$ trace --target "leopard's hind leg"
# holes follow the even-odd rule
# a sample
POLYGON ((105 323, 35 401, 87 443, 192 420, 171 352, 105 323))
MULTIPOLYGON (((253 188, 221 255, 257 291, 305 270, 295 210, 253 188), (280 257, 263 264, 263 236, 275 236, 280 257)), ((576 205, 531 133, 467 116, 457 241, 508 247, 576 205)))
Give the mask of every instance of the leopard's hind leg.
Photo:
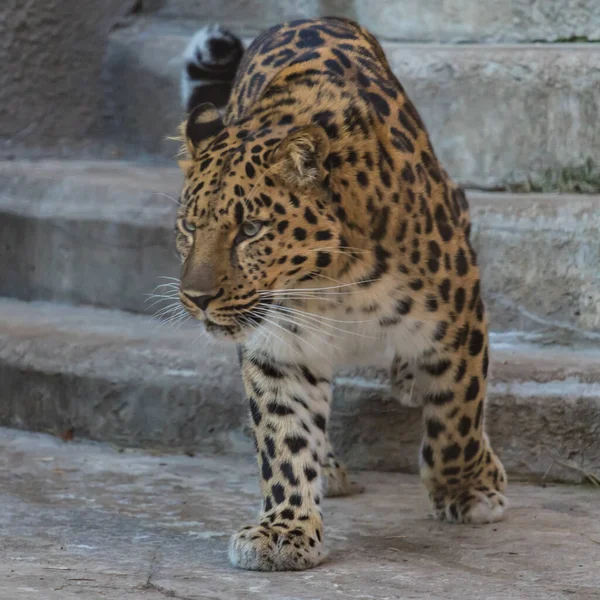
POLYGON ((429 357, 419 365, 419 370, 426 378, 423 400, 423 417, 425 429, 420 458, 421 477, 428 490, 436 519, 460 523, 489 523, 502 519, 506 508, 506 499, 503 493, 506 486, 506 475, 502 464, 490 445, 484 422, 486 388, 489 356, 486 324, 477 319, 469 320, 456 329, 449 345, 429 357))

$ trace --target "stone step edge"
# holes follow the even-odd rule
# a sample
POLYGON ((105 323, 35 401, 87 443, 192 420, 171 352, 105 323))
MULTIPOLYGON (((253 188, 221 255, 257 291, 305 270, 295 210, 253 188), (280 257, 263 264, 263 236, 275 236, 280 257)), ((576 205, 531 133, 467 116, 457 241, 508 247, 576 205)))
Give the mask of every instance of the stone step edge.
MULTIPOLYGON (((451 41, 447 42, 437 41, 416 41, 398 40, 381 34, 377 38, 384 50, 388 48, 407 47, 418 49, 430 49, 438 51, 448 49, 460 50, 467 49, 520 49, 524 50, 535 49, 554 49, 599 50, 597 40, 593 39, 586 41, 567 41, 557 42, 538 40, 520 41, 451 41)), ((121 25, 113 30, 110 35, 123 38, 141 31, 154 30, 159 34, 176 37, 181 36, 191 37, 198 30, 206 26, 207 22, 201 19, 191 18, 180 18, 172 16, 153 16, 147 14, 133 18, 123 19, 121 25)), ((250 45, 255 38, 265 29, 240 27, 238 23, 230 24, 221 21, 219 25, 227 28, 240 38, 246 48, 250 45)))
POLYGON ((592 6, 592 0, 584 0, 574 7, 561 10, 561 22, 551 18, 565 5, 558 0, 545 0, 544 10, 520 12, 518 8, 499 9, 489 0, 461 3, 459 12, 439 1, 415 8, 416 3, 380 2, 376 3, 352 2, 328 4, 318 3, 310 9, 306 2, 294 3, 286 10, 273 12, 264 8, 264 3, 255 4, 252 12, 252 3, 205 3, 201 5, 181 2, 146 0, 138 16, 168 20, 196 20, 206 24, 216 20, 220 23, 233 26, 249 32, 260 31, 279 23, 297 18, 316 18, 320 16, 345 16, 357 21, 381 39, 404 39, 413 40, 468 43, 475 41, 494 43, 503 40, 516 42, 539 41, 549 43, 570 38, 596 40, 600 35, 600 31, 594 17, 600 14, 592 6))
MULTIPOLYGON (((151 219, 145 218, 145 222, 157 220, 156 225, 164 222, 165 214, 175 213, 170 204, 176 204, 177 195, 184 180, 178 167, 140 163, 133 161, 98 161, 58 160, 51 159, 38 161, 25 160, 9 161, 0 161, 0 210, 35 218, 56 218, 118 221, 122 218, 131 222, 131 216, 144 216, 140 211, 146 211, 151 219), (111 211, 94 212, 96 197, 90 195, 78 196, 75 202, 68 201, 64 191, 65 185, 78 190, 82 188, 99 187, 107 194, 106 202, 111 202, 111 211), (9 194, 2 182, 8 178, 20 177, 31 182, 33 189, 27 187, 19 188, 18 196, 9 194), (55 189, 62 192, 52 199, 45 198, 42 206, 34 185, 43 182, 45 191, 55 189)), ((466 188, 469 203, 492 207, 511 202, 521 202, 525 204, 540 202, 559 205, 571 206, 575 204, 600 203, 600 194, 591 194, 494 191, 466 188)), ((172 223, 165 223, 165 227, 170 228, 172 223)))
MULTIPOLYGON (((462 182, 471 182, 489 188, 544 180, 548 169, 553 176, 574 167, 582 167, 588 158, 595 155, 595 129, 568 126, 593 119, 597 107, 591 100, 597 78, 595 69, 600 53, 599 44, 553 44, 459 45, 383 43, 388 60, 428 127, 434 148, 447 170, 462 182), (552 130, 548 129, 548 107, 552 107, 552 130), (532 137, 524 134, 533 127, 539 135, 532 137), (519 140, 511 145, 504 143, 506 139, 519 140), (490 106, 498 106, 498 110, 490 112, 490 106), (559 102, 566 95, 570 102, 559 102)), ((129 156, 129 149, 134 145, 150 155, 172 156, 177 150, 177 144, 165 140, 175 132, 184 114, 179 101, 179 82, 183 51, 195 29, 172 25, 140 23, 114 32, 111 37, 103 74, 105 122, 101 135, 113 144, 123 144, 122 155, 129 156)))
MULTIPOLYGON (((234 348, 210 341, 189 349, 196 333, 150 330, 147 318, 109 310, 71 307, 0 299, 0 372, 6 387, 0 391, 0 424, 59 433, 72 427, 82 436, 133 446, 183 447, 209 453, 251 452, 247 414, 234 348)), ((582 481, 585 470, 600 472, 600 440, 593 430, 600 421, 600 349, 551 347, 535 344, 536 336, 494 336, 488 406, 488 423, 491 436, 511 475, 567 481, 582 481)), ((352 468, 416 471, 421 431, 419 410, 402 408, 389 396, 382 377, 349 371, 336 378, 331 434, 338 451, 352 468)))
MULTIPOLYGON (((157 275, 176 276, 179 270, 175 256, 172 230, 182 177, 178 168, 123 161, 13 161, 0 163, 0 213, 6 238, 0 257, 5 257, 4 278, 0 283, 0 295, 110 307, 146 313, 145 297, 159 284, 157 275), (60 247, 63 260, 58 263, 46 249, 60 247), (107 280, 108 285, 98 288, 98 278, 107 280), (62 279, 49 275, 62 270, 62 279), (133 278, 129 270, 135 266, 133 278)), ((597 285, 590 260, 581 259, 598 254, 596 215, 600 215, 600 195, 524 194, 468 191, 473 225, 473 241, 478 250, 492 324, 495 329, 554 329, 562 335, 600 339, 593 300, 597 285), (519 274, 524 278, 522 284, 515 285, 519 274)))

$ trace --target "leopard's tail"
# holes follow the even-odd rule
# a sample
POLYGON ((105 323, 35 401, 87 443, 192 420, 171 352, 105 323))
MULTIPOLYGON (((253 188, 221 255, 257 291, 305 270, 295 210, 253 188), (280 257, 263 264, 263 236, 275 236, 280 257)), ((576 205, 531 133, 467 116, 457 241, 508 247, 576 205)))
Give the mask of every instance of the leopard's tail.
POLYGON ((224 109, 228 102, 234 78, 244 52, 244 48, 240 39, 227 30, 217 25, 211 25, 198 30, 190 40, 183 54, 183 66, 181 74, 181 91, 182 103, 187 112, 191 112, 197 105, 206 102, 212 103, 219 109, 224 109))

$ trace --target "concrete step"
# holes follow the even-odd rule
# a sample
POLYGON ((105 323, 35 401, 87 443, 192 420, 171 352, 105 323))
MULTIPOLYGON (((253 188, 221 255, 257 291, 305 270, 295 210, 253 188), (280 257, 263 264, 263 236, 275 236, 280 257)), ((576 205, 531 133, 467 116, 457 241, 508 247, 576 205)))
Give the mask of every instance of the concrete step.
POLYGON ((347 17, 358 21, 377 35, 393 40, 416 42, 508 42, 557 41, 576 38, 600 40, 600 4, 595 0, 583 0, 576 2, 565 0, 547 0, 535 3, 525 0, 502 2, 495 0, 425 0, 381 0, 377 2, 366 2, 362 0, 293 0, 284 3, 276 0, 240 0, 230 1, 208 0, 193 3, 188 0, 144 0, 142 12, 168 18, 183 18, 225 23, 252 33, 286 20, 334 15, 347 17))
POLYGON ((584 486, 509 484, 510 509, 507 520, 485 527, 456 526, 429 520, 424 491, 416 476, 387 473, 359 473, 356 478, 367 489, 363 495, 324 499, 325 542, 330 554, 324 565, 307 573, 251 573, 230 568, 227 557, 227 543, 232 532, 256 519, 259 494, 255 461, 221 457, 151 455, 138 451, 119 453, 105 445, 79 441, 65 443, 50 436, 0 429, 0 525, 4 558, 0 566, 2 600, 157 600, 169 598, 192 600, 234 600, 257 597, 287 600, 351 600, 408 598, 434 600, 597 600, 600 581, 598 566, 599 525, 598 521, 598 491, 584 486))
MULTIPOLYGON (((159 276, 177 276, 180 264, 174 252, 173 223, 181 176, 178 169, 121 162, 17 162, 0 162, 0 254, 0 295, 29 300, 44 300, 93 305, 139 312, 148 309, 147 296, 160 282, 159 276)), ((600 264, 600 196, 531 194, 525 195, 470 192, 469 197, 474 225, 473 240, 479 254, 486 300, 493 330, 552 330, 600 339, 600 284, 596 265, 600 264)))
POLYGON ((0 162, 0 238, 4 241, 0 247, 0 295, 13 297, 88 304, 134 311, 144 311, 146 295, 160 283, 158 276, 175 276, 179 269, 175 253, 173 232, 175 206, 180 184, 178 168, 115 162, 39 161, 0 162))
MULTIPOLYGON (((485 186, 498 186, 550 170, 557 173, 569 166, 579 166, 595 156, 600 145, 600 130, 588 125, 600 120, 600 108, 597 99, 600 89, 600 44, 522 45, 442 45, 387 42, 383 44, 392 67, 416 105, 431 133, 436 151, 451 174, 460 181, 485 186)), ((177 143, 166 139, 174 134, 184 115, 179 96, 180 57, 186 43, 199 22, 164 22, 151 19, 138 19, 131 26, 117 30, 112 34, 104 73, 106 121, 102 133, 125 148, 133 148, 169 158, 177 152, 177 143)))
MULTIPOLYGON (((76 436, 108 441, 127 446, 141 445, 206 452, 251 453, 247 415, 234 347, 202 337, 200 326, 189 322, 179 330, 158 327, 145 317, 116 311, 4 300, 0 300, 0 425, 60 433, 73 429, 76 436)), ((489 432, 510 474, 581 482, 584 472, 600 472, 600 348, 580 343, 559 346, 540 336, 493 335, 488 422, 489 432)), ((388 396, 385 374, 371 371, 351 370, 341 372, 335 383, 335 408, 330 431, 339 453, 352 468, 415 471, 421 430, 419 410, 404 408, 388 396)))

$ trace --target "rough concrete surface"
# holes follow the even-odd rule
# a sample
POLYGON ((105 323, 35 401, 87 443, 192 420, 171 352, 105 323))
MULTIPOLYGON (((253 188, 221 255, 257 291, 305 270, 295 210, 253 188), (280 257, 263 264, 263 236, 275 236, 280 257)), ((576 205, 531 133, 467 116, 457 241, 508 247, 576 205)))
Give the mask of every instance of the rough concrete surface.
POLYGON ((329 552, 328 560, 316 569, 299 573, 255 573, 236 570, 227 563, 226 547, 230 532, 255 519, 258 503, 257 467, 248 459, 212 458, 146 454, 136 451, 119 453, 107 446, 83 442, 66 443, 52 437, 1 429, 0 434, 0 600, 108 600, 176 598, 182 600, 236 600, 242 598, 267 598, 276 600, 389 599, 458 600, 590 600, 600 597, 600 509, 598 490, 583 487, 510 485, 511 508, 505 522, 479 527, 449 525, 429 520, 424 492, 415 476, 361 472, 357 478, 367 489, 363 495, 324 501, 325 539, 329 552))
POLYGON ((374 2, 359 0, 301 0, 293 2, 266 2, 262 0, 237 0, 225 2, 214 0, 191 2, 187 0, 144 0, 143 12, 154 13, 167 18, 192 18, 207 22, 217 21, 249 31, 256 31, 288 19, 336 15, 355 19, 378 35, 392 40, 416 42, 510 42, 553 41, 581 37, 591 40, 600 39, 600 4, 595 0, 515 0, 500 2, 496 0, 381 0, 374 2))
POLYGON ((557 194, 519 194, 477 193, 473 192, 468 194, 473 224, 472 240, 478 254, 478 261, 481 266, 484 294, 493 330, 552 330, 575 333, 600 343, 600 278, 597 273, 600 262, 600 196, 557 194))
MULTIPOLYGON (((600 146, 600 130, 588 125, 600 120, 600 108, 597 101, 600 90, 600 46, 595 44, 525 45, 461 45, 403 44, 388 42, 383 45, 391 65, 428 126, 436 152, 450 173, 461 182, 471 182, 481 186, 494 186, 549 169, 583 165, 587 159, 595 157, 600 146)), ((169 22, 139 19, 132 27, 120 29, 112 34, 105 70, 106 113, 113 118, 105 123, 104 134, 127 145, 139 144, 147 152, 172 158, 178 146, 165 138, 174 135, 184 114, 179 97, 179 82, 182 50, 199 22, 169 22)))
POLYGON ((0 247, 0 295, 61 302, 84 303, 127 310, 141 311, 149 307, 147 295, 161 282, 157 277, 176 275, 179 270, 179 261, 175 253, 173 228, 175 212, 181 178, 178 168, 105 162, 46 161, 40 162, 0 162, 0 238, 4 241, 0 247))
POLYGON ((0 139, 0 149, 22 146, 53 146, 60 139, 79 138, 85 135, 99 116, 101 89, 100 76, 110 28, 117 19, 131 10, 135 0, 3 0, 0 7, 0 139))
MULTIPOLYGON (((193 3, 186 0, 146 0, 143 4, 142 13, 155 15, 162 18, 171 19, 193 19, 200 23, 218 22, 230 27, 234 26, 248 32, 258 32, 270 26, 289 20, 304 18, 312 18, 323 14, 321 8, 322 0, 291 0, 284 2, 277 0, 230 0, 226 2, 214 0, 193 3)), ((336 4, 341 15, 345 5, 350 3, 338 0, 336 4)))
POLYGON ((443 46, 388 45, 384 47, 390 63, 423 117, 430 132, 436 152, 450 173, 460 181, 484 185, 502 184, 509 180, 521 180, 532 174, 566 167, 583 165, 587 159, 596 157, 600 141, 600 130, 589 126, 600 118, 600 107, 597 101, 600 90, 600 44, 443 46))
MULTIPOLYGON (((126 445, 181 448, 209 453, 252 453, 247 410, 234 346, 203 337, 200 325, 189 322, 177 331, 149 322, 147 317, 105 310, 0 300, 0 425, 61 433, 73 429, 76 435, 126 445)), ((548 345, 548 339, 524 339, 507 334, 493 337, 487 423, 493 442, 509 473, 549 480, 581 481, 586 471, 600 476, 600 350, 592 345, 575 347, 548 345)), ((353 468, 416 472, 422 428, 420 410, 401 407, 390 395, 385 373, 374 369, 341 371, 334 383, 334 408, 330 430, 337 452, 353 468)))
MULTIPOLYGON (((79 303, 136 311, 148 310, 147 295, 159 284, 158 276, 177 276, 180 264, 174 252, 173 219, 182 178, 178 168, 120 162, 17 161, 0 163, 0 253, 0 295, 26 299, 79 303)), ((596 268, 600 261, 600 196, 536 194, 490 194, 474 192, 468 193, 474 226, 473 241, 478 251, 486 301, 493 330, 552 330, 572 332, 600 340, 600 279, 596 268)))
POLYGON ((594 40, 600 39, 600 4, 595 0, 513 0, 507 1, 483 0, 391 0, 372 2, 354 0, 354 18, 381 36, 396 40, 421 42, 550 42, 575 38, 594 40))

